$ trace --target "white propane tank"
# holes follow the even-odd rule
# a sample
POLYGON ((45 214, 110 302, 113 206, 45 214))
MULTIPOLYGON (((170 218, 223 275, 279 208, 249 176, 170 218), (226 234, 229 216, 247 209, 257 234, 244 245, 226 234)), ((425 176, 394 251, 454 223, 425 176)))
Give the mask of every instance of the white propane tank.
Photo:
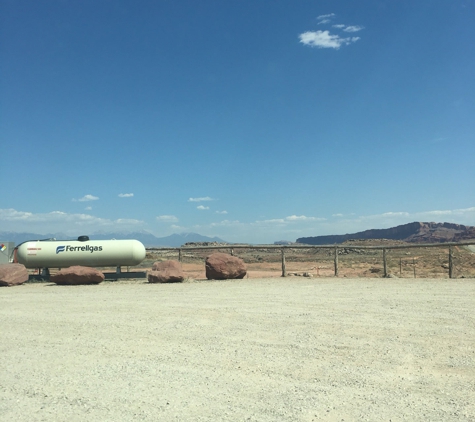
POLYGON ((16 260, 27 268, 64 268, 75 265, 94 267, 107 267, 132 266, 137 265, 143 261, 146 254, 144 245, 139 240, 89 240, 81 241, 77 240, 67 241, 44 240, 40 241, 28 241, 18 246, 16 253, 16 260))

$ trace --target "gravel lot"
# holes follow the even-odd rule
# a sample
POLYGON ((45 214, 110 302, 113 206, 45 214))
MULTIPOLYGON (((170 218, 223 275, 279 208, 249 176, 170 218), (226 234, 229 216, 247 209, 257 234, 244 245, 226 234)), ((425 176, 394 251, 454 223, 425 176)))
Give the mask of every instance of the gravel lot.
POLYGON ((330 279, 274 278, 158 285, 135 281, 106 282, 95 286, 57 286, 49 284, 32 284, 0 289, 0 421, 321 421, 475 421, 475 279, 419 279, 330 279))

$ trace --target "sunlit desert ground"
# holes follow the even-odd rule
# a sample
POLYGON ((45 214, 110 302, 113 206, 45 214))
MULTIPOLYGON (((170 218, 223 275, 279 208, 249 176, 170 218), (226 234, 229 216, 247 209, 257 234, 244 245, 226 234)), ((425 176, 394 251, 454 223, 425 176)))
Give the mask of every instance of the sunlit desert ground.
POLYGON ((50 283, 30 283, 16 287, 0 289, 0 347, 2 358, 0 362, 0 421, 128 421, 132 420, 167 421, 360 421, 475 421, 475 279, 416 279, 279 277, 280 269, 277 264, 274 278, 254 278, 252 268, 248 279, 224 281, 201 281, 203 269, 189 270, 195 277, 179 284, 150 284, 143 280, 126 280, 89 286, 57 286, 50 283))

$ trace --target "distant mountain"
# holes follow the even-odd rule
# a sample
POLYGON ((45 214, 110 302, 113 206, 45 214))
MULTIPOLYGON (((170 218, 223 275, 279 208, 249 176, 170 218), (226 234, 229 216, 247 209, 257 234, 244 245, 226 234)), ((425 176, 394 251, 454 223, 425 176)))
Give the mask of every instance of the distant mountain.
POLYGON ((217 237, 211 237, 205 236, 195 233, 188 233, 174 234, 164 237, 157 237, 148 232, 140 231, 141 232, 121 233, 102 233, 94 234, 89 236, 91 240, 123 239, 135 239, 140 241, 147 247, 179 247, 188 242, 222 242, 226 243, 225 241, 217 237))
POLYGON ((14 242, 16 246, 17 245, 23 242, 30 240, 42 240, 56 238, 54 239, 67 240, 71 240, 77 238, 75 237, 67 236, 61 233, 51 234, 53 233, 45 234, 41 234, 25 232, 20 233, 14 232, 9 232, 5 231, 0 233, 0 241, 14 242))
POLYGON ((380 239, 399 240, 411 243, 432 243, 455 242, 464 240, 475 239, 475 227, 449 223, 419 222, 414 222, 387 229, 373 229, 351 234, 307 237, 300 238, 296 240, 297 243, 313 245, 323 245, 338 244, 353 239, 380 239))
MULTIPOLYGON (((144 231, 139 232, 119 233, 108 233, 102 232, 88 235, 91 240, 127 239, 135 239, 140 241, 147 247, 178 247, 189 242, 214 242, 227 243, 218 237, 211 237, 205 236, 195 233, 189 233, 173 234, 169 236, 159 238, 148 232, 144 231)), ((73 240, 77 238, 58 233, 54 234, 21 233, 11 232, 0 232, 0 241, 9 241, 13 242, 17 245, 28 240, 41 240, 54 238, 60 240, 73 240)), ((86 233, 78 233, 81 235, 86 233)))

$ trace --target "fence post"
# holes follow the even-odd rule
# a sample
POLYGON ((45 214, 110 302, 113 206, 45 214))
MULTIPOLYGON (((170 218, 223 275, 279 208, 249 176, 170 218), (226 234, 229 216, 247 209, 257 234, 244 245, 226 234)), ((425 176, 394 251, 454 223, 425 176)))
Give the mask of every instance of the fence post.
POLYGON ((282 277, 286 277, 287 276, 286 267, 285 256, 285 252, 284 248, 281 249, 282 261, 282 277))
POLYGON ((386 252, 386 248, 383 248, 383 277, 386 278, 388 277, 387 270, 387 263, 386 252))
POLYGON ((453 247, 451 246, 449 246, 449 278, 453 278, 453 247))
POLYGON ((335 246, 334 253, 334 276, 337 277, 338 277, 339 273, 338 264, 338 248, 339 247, 335 246))
POLYGON ((182 251, 180 247, 178 250, 178 253, 179 251, 178 258, 179 262, 182 262, 182 251))

